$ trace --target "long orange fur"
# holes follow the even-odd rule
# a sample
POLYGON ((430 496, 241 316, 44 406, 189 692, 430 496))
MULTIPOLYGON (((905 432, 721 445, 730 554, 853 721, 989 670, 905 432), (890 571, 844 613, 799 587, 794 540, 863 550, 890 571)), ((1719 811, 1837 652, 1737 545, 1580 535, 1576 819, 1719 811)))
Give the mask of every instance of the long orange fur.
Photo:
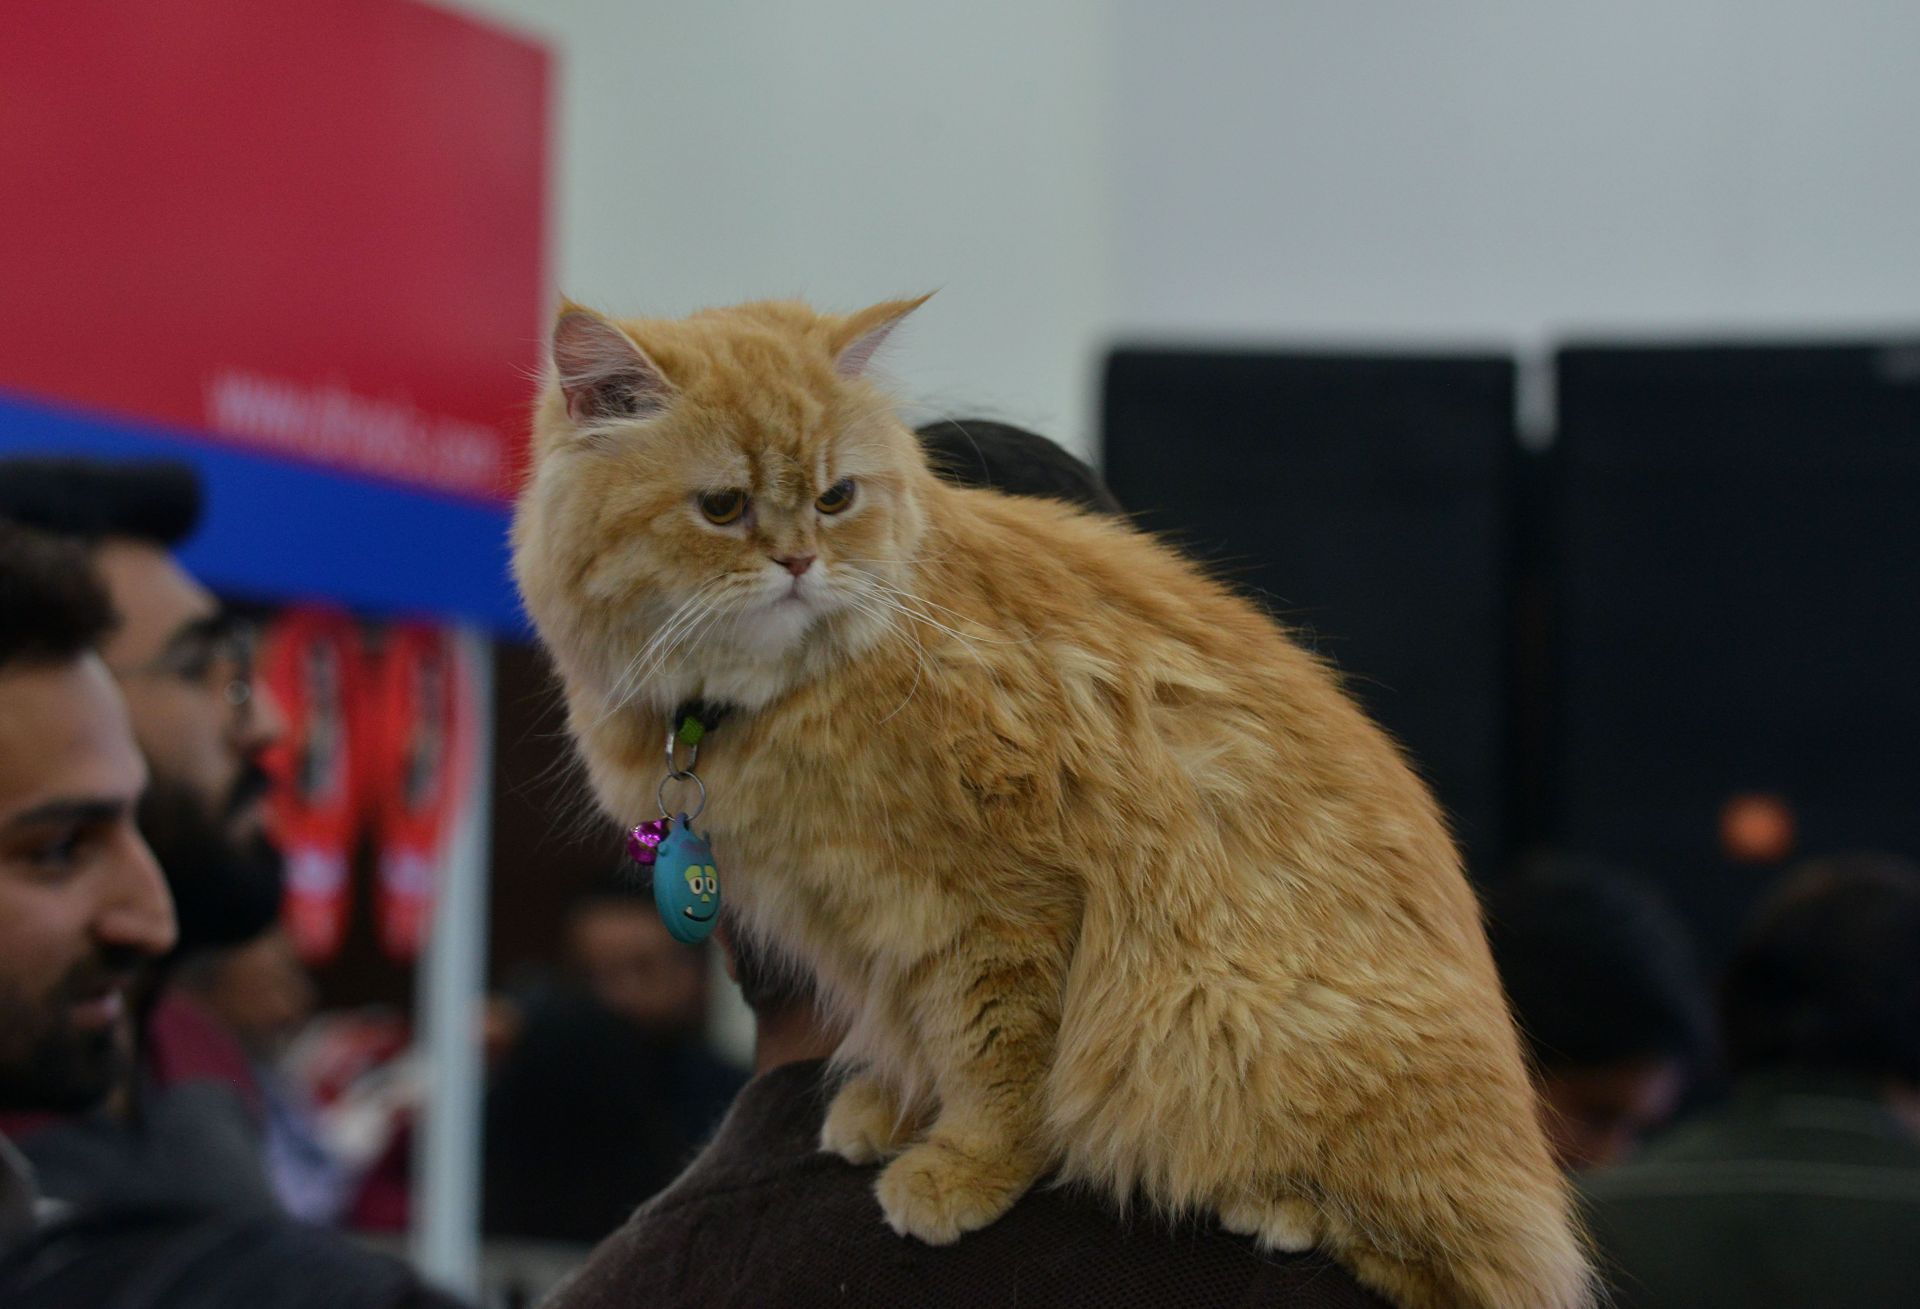
POLYGON ((871 348, 915 301, 841 318, 789 303, 752 304, 675 321, 611 320, 565 305, 514 530, 517 580, 564 681, 571 726, 604 809, 623 822, 653 816, 667 711, 696 696, 740 705, 699 756, 726 894, 748 928, 812 971, 851 1030, 840 1059, 853 1070, 828 1112, 822 1145, 856 1161, 891 1159, 875 1187, 895 1229, 937 1243, 992 1222, 1047 1172, 1174 1212, 1208 1211, 1273 1248, 1320 1246, 1404 1305, 1564 1309, 1589 1303, 1589 1277, 1564 1183, 1547 1156, 1518 1046, 1455 849, 1427 791, 1329 673, 1256 608, 1147 536, 1056 504, 952 487, 935 479, 883 394, 857 374, 871 348), (752 512, 725 527, 706 521, 699 494, 743 489, 752 512), (852 507, 827 516, 814 500, 844 477, 856 485, 852 507), (818 555, 801 598, 776 558, 818 555))

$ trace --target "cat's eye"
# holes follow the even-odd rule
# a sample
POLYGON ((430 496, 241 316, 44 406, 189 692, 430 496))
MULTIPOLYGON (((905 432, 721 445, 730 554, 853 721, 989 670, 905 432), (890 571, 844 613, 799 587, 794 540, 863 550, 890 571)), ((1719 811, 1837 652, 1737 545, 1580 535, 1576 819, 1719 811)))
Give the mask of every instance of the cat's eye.
POLYGON ((816 499, 816 509, 823 514, 831 515, 841 513, 850 506, 854 498, 855 484, 849 477, 836 483, 816 499))
POLYGON ((748 497, 744 491, 736 489, 705 493, 699 496, 699 506, 704 516, 715 525, 728 525, 740 519, 747 507, 748 497))

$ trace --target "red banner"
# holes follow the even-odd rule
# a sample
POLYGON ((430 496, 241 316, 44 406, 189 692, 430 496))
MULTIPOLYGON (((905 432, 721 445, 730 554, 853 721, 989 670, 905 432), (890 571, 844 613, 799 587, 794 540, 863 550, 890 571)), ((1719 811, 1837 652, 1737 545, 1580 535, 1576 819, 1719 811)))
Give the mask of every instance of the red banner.
POLYGON ((0 48, 0 289, 0 387, 196 430, 251 447, 471 497, 510 497, 540 336, 548 57, 538 45, 477 21, 409 0, 144 0, 137 4, 78 1, 10 7, 0 48))

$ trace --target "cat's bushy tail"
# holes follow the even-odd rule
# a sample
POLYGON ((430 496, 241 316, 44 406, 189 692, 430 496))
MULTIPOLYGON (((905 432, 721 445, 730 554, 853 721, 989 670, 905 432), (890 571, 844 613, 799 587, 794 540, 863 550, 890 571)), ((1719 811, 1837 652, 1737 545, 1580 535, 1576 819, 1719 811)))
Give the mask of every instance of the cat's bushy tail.
POLYGON ((1208 1211, 1272 1249, 1320 1248, 1409 1309, 1586 1309, 1593 1301, 1590 1267, 1566 1182, 1548 1155, 1535 1116, 1534 1098, 1490 967, 1409 965, 1373 984, 1391 966, 1353 961, 1341 981, 1289 969, 1286 944, 1216 918, 1209 950, 1169 925, 1108 917, 1121 907, 1095 892, 1069 978, 1059 1040, 1047 1087, 1047 1125, 1063 1177, 1103 1188, 1125 1205, 1138 1197, 1172 1213, 1208 1211))
POLYGON ((1329 1223, 1324 1248, 1364 1281, 1409 1309, 1592 1309, 1596 1288, 1588 1247, 1562 1198, 1535 1187, 1502 1195, 1478 1197, 1482 1202, 1443 1213, 1404 1210, 1401 1215, 1425 1231, 1357 1231, 1335 1220, 1329 1223), (1499 1227, 1488 1231, 1489 1219, 1499 1227), (1415 1240, 1427 1249, 1413 1249, 1415 1240))

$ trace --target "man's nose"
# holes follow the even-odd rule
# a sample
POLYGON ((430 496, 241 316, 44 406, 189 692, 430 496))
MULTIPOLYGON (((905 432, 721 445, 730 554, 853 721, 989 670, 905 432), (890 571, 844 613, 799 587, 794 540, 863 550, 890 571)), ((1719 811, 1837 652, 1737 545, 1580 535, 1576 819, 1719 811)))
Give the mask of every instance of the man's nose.
POLYGON ((275 695, 262 678, 251 682, 239 726, 239 741, 242 751, 249 755, 268 749, 283 738, 288 730, 288 721, 275 695))
POLYGON ((101 945, 131 949, 153 958, 171 951, 178 937, 173 901, 161 871, 145 841, 130 822, 116 835, 106 870, 107 891, 93 929, 101 945))

